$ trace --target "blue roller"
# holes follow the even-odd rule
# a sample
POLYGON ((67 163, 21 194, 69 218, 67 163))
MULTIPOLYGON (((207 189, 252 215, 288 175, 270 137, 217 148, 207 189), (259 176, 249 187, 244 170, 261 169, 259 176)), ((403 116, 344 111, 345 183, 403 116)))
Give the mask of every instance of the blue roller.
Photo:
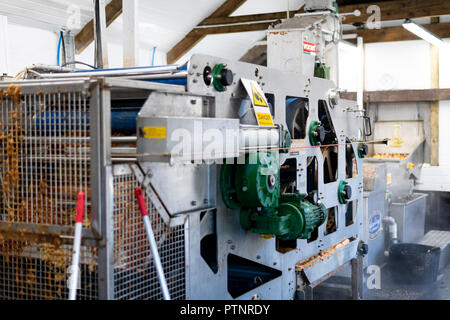
MULTIPOLYGON (((89 114, 85 112, 43 112, 38 115, 35 120, 36 128, 37 131, 44 135, 55 135, 60 131, 73 131, 78 130, 82 127, 89 125, 90 121, 89 114)), ((113 107, 111 110, 111 130, 112 134, 135 135, 137 131, 136 126, 136 122, 138 114, 141 108, 139 107, 113 107)))

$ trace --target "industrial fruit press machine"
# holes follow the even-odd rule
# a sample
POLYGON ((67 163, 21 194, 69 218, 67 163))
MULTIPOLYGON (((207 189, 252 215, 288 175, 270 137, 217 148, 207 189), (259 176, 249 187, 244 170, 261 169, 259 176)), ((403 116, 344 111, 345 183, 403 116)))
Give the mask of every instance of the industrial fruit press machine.
POLYGON ((339 92, 323 59, 329 46, 335 47, 340 35, 339 22, 335 7, 322 11, 311 9, 310 15, 296 17, 270 29, 268 33, 268 67, 195 54, 183 65, 106 70, 42 73, 35 71, 29 73, 26 80, 0 83, 0 299, 66 299, 78 193, 85 192, 86 198, 80 260, 79 299, 162 299, 160 283, 135 196, 135 188, 142 188, 169 292, 172 299, 309 299, 313 287, 347 265, 352 264, 354 297, 361 298, 361 257, 368 251, 361 239, 363 202, 362 159, 367 152, 362 117, 355 102, 339 99, 339 92))

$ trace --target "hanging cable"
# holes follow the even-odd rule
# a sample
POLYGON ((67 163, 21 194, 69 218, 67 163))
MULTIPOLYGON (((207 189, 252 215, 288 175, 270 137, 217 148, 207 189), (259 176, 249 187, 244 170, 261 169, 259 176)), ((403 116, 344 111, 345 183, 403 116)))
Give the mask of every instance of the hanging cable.
POLYGON ((78 64, 83 65, 89 67, 93 69, 97 69, 96 67, 84 62, 78 61, 71 61, 73 62, 68 62, 64 63, 61 67, 66 67, 64 66, 78 64))

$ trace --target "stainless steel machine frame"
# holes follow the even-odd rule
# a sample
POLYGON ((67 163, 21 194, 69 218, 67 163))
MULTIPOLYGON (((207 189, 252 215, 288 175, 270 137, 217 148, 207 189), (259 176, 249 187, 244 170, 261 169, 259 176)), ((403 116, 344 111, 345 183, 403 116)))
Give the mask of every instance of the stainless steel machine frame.
MULTIPOLYGON (((86 254, 82 254, 81 263, 94 272, 81 280, 81 285, 90 288, 83 298, 118 299, 160 299, 158 283, 149 255, 144 229, 133 193, 134 188, 140 186, 144 188, 171 296, 180 299, 294 299, 296 291, 302 291, 306 285, 315 283, 349 262, 357 260, 362 224, 363 200, 362 159, 355 157, 358 176, 346 179, 346 140, 356 141, 360 135, 363 121, 354 114, 344 111, 355 107, 355 102, 342 100, 336 105, 329 104, 328 98, 335 85, 330 81, 294 73, 286 73, 259 66, 195 54, 188 63, 187 86, 169 85, 118 78, 103 78, 100 72, 96 77, 84 78, 80 75, 73 78, 50 80, 35 80, 16 83, 17 94, 24 108, 30 107, 59 108, 61 95, 66 95, 69 101, 74 101, 72 94, 78 94, 88 105, 90 115, 89 136, 74 137, 74 142, 82 146, 74 152, 84 152, 84 167, 79 169, 87 178, 89 172, 90 184, 85 179, 80 188, 89 188, 87 210, 91 223, 84 228, 86 254), (326 235, 324 225, 318 228, 317 240, 298 240, 294 249, 286 253, 276 252, 276 239, 266 239, 241 229, 238 212, 227 209, 221 200, 218 184, 219 165, 194 165, 142 162, 130 155, 132 150, 113 147, 114 142, 121 139, 111 136, 111 99, 137 97, 144 99, 163 92, 167 97, 180 96, 188 102, 194 97, 201 97, 209 118, 237 118, 237 105, 246 95, 240 82, 241 78, 256 80, 267 94, 273 95, 275 108, 274 120, 276 124, 286 126, 286 97, 308 98, 309 104, 308 128, 312 121, 317 121, 319 100, 325 100, 338 138, 338 176, 336 182, 324 184, 323 169, 318 171, 318 198, 327 208, 336 210, 336 231, 326 235), (239 296, 232 296, 227 288, 227 257, 231 254, 277 270, 280 276, 239 296), (224 63, 234 74, 235 82, 220 94, 204 84, 203 71, 205 67, 224 63), (213 227, 217 236, 217 252, 218 269, 215 274, 200 255, 200 242, 203 236, 212 232, 213 227), (354 191, 348 205, 341 204, 338 199, 339 181, 346 181, 354 191), (353 224, 345 225, 347 205, 355 206, 353 224), (297 263, 317 257, 310 266, 296 270, 297 263), (326 258, 318 255, 328 249, 333 249, 326 258), (349 240, 345 245, 336 246, 344 240, 349 240), (89 267, 88 258, 94 261, 89 267)), ((53 254, 62 248, 68 248, 73 231, 69 214, 62 223, 38 223, 28 219, 21 223, 9 219, 5 211, 0 224, 4 254, 9 234, 31 234, 29 242, 12 261, 10 255, 3 260, 0 281, 5 281, 2 298, 64 298, 63 276, 59 280, 56 291, 43 295, 29 293, 31 289, 15 292, 12 269, 20 267, 19 259, 57 260, 65 254, 53 254), (48 242, 47 236, 58 243, 51 248, 53 256, 43 255, 40 243, 48 242), (35 234, 41 235, 37 242, 35 234)), ((284 156, 284 160, 295 159, 298 167, 297 192, 306 193, 306 170, 308 157, 316 157, 319 168, 323 168, 324 159, 320 148, 311 147, 308 136, 301 142, 304 147, 284 156)), ((62 143, 61 136, 49 136, 42 134, 38 143, 49 140, 51 145, 62 143)), ((55 198, 49 202, 52 215, 61 207, 63 201, 55 198)), ((4 93, 15 88, 7 83, 0 86, 4 93)), ((37 274, 28 277, 22 270, 23 283, 32 278, 36 281, 37 274)), ((13 104, 14 95, 0 102, 13 104)), ((11 241, 20 242, 24 239, 12 236, 11 241)), ((65 180, 56 180, 52 181, 71 183, 66 175, 65 180)), ((9 124, 2 122, 2 130, 8 129, 9 124)), ((357 156, 357 142, 351 144, 357 156)), ((24 171, 27 177, 32 177, 32 171, 24 171)), ((80 117, 86 115, 76 108, 80 117)), ((53 161, 65 161, 58 156, 53 161)), ((36 121, 36 112, 30 124, 36 121)), ((32 149, 44 153, 45 149, 32 149)), ((39 156, 33 153, 29 159, 39 156)))

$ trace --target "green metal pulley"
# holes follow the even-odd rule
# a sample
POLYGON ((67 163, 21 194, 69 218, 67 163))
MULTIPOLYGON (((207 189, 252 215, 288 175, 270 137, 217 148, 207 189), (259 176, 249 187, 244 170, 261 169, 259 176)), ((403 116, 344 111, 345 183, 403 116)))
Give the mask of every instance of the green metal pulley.
POLYGON ((233 82, 233 80, 234 76, 231 70, 227 69, 225 65, 223 64, 218 64, 213 68, 212 73, 212 82, 214 87, 217 91, 221 92, 225 91, 227 86, 230 86, 233 82))
POLYGON ((362 143, 360 143, 357 150, 359 158, 364 158, 368 153, 368 146, 366 144, 362 143))
POLYGON ((325 135, 326 133, 324 128, 320 122, 318 121, 312 121, 310 125, 309 130, 309 134, 310 144, 313 146, 320 146, 325 139, 325 135))
POLYGON ((352 194, 352 190, 351 188, 346 181, 342 181, 339 183, 338 190, 338 195, 339 203, 343 204, 347 204, 348 202, 351 198, 352 194))

